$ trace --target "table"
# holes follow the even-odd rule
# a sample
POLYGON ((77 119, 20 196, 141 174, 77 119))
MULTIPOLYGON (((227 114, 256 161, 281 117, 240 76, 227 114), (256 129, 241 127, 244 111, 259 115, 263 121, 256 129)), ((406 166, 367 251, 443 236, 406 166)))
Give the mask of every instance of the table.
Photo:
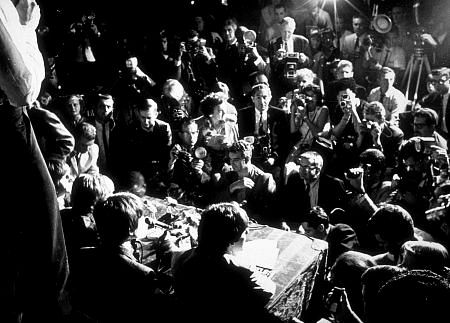
POLYGON ((308 317, 315 317, 319 303, 318 295, 320 295, 322 286, 325 278, 326 258, 328 246, 326 242, 318 239, 312 239, 304 235, 294 233, 267 226, 255 229, 251 227, 248 236, 248 241, 259 239, 264 239, 275 240, 280 251, 274 268, 271 277, 272 281, 276 283, 276 292, 267 306, 269 310, 284 320, 296 317, 308 321, 308 317))
MULTIPOLYGON (((275 241, 279 252, 270 276, 276 285, 276 292, 266 307, 277 316, 286 321, 294 316, 306 322, 316 319, 320 298, 325 277, 326 259, 328 246, 325 241, 310 238, 304 235, 285 231, 268 226, 253 223, 249 227, 247 241, 254 241, 260 239, 275 241)), ((191 213, 202 211, 193 207, 178 204, 174 205, 157 198, 150 198, 150 202, 154 203, 157 209, 157 219, 167 213, 169 207, 171 212, 180 212, 191 213)), ((151 247, 147 245, 146 263, 150 263, 154 258, 154 254, 150 253, 151 247)))

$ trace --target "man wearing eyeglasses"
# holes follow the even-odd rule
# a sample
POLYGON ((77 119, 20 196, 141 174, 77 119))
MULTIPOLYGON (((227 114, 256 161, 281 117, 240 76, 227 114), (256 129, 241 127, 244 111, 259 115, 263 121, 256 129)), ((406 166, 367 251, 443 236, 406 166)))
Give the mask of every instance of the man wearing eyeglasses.
POLYGON ((316 206, 321 206, 330 216, 331 222, 335 223, 332 210, 338 208, 345 210, 347 207, 347 198, 342 180, 322 173, 323 163, 323 159, 321 155, 314 151, 306 151, 294 162, 287 164, 285 168, 293 170, 286 175, 287 179, 286 184, 280 189, 279 208, 277 208, 281 217, 281 228, 285 230, 298 229, 300 225, 310 208, 316 206))
POLYGON ((429 81, 434 88, 434 92, 427 95, 421 99, 418 105, 420 107, 428 107, 434 110, 438 113, 437 131, 447 140, 449 136, 450 126, 450 108, 449 104, 450 88, 450 68, 446 67, 443 67, 438 69, 434 69, 429 77, 429 81))

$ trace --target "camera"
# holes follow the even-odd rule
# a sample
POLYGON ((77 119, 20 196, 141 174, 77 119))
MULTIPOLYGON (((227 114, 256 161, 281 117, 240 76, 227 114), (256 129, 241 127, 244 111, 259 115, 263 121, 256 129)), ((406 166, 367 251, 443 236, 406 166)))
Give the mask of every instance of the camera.
POLYGON ((426 154, 430 154, 432 153, 431 146, 436 144, 436 139, 433 137, 414 137, 410 139, 414 141, 415 149, 418 153, 419 152, 426 154))
POLYGON ((369 132, 375 128, 375 126, 376 126, 374 121, 364 119, 364 120, 361 121, 361 126, 362 130, 369 132))
POLYGON ((293 53, 287 53, 285 57, 284 56, 285 72, 285 77, 288 79, 295 79, 297 75, 297 68, 298 62, 300 55, 297 51, 293 53))

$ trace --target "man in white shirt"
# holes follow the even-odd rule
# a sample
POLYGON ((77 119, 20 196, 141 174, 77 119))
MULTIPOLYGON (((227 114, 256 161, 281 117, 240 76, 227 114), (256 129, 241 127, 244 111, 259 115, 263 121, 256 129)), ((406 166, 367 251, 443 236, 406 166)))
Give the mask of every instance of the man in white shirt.
POLYGON ((386 112, 386 121, 388 121, 392 124, 398 126, 399 122, 399 114, 405 111, 407 103, 407 101, 403 93, 397 89, 393 86, 395 81, 395 72, 391 68, 387 67, 383 67, 380 72, 379 81, 380 86, 373 89, 370 93, 368 97, 368 102, 378 101, 383 104, 386 112))

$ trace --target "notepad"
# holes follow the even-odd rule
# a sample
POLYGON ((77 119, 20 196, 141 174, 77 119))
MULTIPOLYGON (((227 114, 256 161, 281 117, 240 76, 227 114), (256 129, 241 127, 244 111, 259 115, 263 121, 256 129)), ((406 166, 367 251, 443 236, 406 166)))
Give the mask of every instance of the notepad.
POLYGON ((278 257, 279 251, 277 247, 277 241, 265 239, 259 239, 257 240, 249 241, 244 244, 241 252, 239 257, 247 263, 267 270, 272 270, 275 266, 278 257))

